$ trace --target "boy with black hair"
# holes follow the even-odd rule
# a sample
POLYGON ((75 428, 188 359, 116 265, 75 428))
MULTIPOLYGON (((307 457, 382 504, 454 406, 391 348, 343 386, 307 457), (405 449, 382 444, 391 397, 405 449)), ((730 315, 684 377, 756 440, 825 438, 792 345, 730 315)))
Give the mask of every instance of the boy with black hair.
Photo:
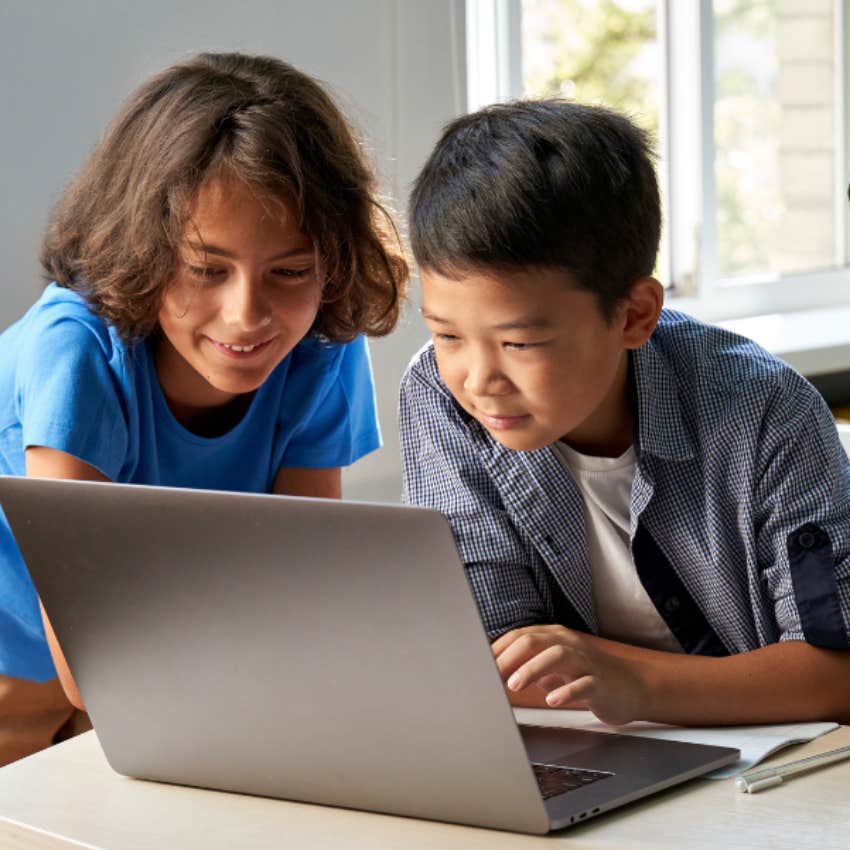
POLYGON ((423 285, 422 312, 434 338, 411 362, 400 389, 405 501, 439 510, 449 518, 508 692, 515 705, 587 707, 603 720, 619 724, 637 719, 684 724, 732 724, 850 718, 850 468, 824 400, 798 373, 746 339, 662 308, 663 287, 651 277, 659 240, 661 210, 647 137, 625 118, 607 110, 557 100, 496 105, 450 123, 416 182, 411 201, 410 234, 423 285))

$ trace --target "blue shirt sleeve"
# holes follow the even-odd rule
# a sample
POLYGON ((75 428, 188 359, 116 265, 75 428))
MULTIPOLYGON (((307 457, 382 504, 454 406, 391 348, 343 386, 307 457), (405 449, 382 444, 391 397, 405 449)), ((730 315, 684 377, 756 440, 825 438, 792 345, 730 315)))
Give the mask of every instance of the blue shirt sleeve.
MULTIPOLYGON (((337 347, 333 363, 322 377, 317 371, 313 376, 313 380, 324 380, 326 388, 293 435, 283 455, 281 466, 303 468, 331 468, 349 465, 364 455, 380 447, 381 439, 377 416, 374 383, 366 340, 361 335, 351 342, 337 347)), ((312 357, 318 353, 313 349, 312 357)))
POLYGON ((113 347, 109 333, 103 326, 97 327, 93 317, 81 320, 67 314, 58 316, 45 313, 22 340, 16 368, 16 402, 24 446, 44 446, 68 453, 91 465, 113 480, 118 476, 128 443, 128 432, 118 375, 123 367, 121 353, 113 347))

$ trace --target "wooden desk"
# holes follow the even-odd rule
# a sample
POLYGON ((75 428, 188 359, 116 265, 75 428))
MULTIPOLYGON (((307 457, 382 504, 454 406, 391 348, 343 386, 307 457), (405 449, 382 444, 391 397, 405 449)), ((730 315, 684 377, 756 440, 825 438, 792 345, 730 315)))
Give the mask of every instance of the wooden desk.
MULTIPOLYGON (((187 850, 192 847, 207 850, 259 850, 289 848, 368 850, 383 848, 470 850, 527 850, 564 845, 572 850, 741 850, 798 850, 804 846, 824 850, 846 850, 850 845, 850 761, 839 762, 755 795, 737 793, 731 780, 697 780, 547 837, 536 837, 131 780, 115 774, 107 764, 94 733, 88 733, 0 770, 0 849, 7 850, 70 850, 81 846, 101 850, 187 850)), ((767 763, 782 763, 850 743, 850 727, 843 727, 808 744, 788 749, 767 763)))

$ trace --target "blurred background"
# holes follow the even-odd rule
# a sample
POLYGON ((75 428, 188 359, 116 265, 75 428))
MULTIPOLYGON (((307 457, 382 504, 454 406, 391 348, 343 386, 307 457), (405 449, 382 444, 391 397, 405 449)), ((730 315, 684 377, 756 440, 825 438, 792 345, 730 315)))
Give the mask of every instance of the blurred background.
MULTIPOLYGON (((837 409, 850 400, 850 273, 848 269, 848 96, 846 78, 848 0, 332 0, 244 0, 239 4, 217 0, 96 1, 0 0, 0 254, 5 260, 0 289, 0 328, 12 322, 36 299, 43 285, 36 257, 47 213, 127 93, 148 75, 187 54, 203 50, 236 50, 276 55, 325 82, 362 133, 401 225, 410 184, 446 121, 471 108, 514 97, 555 95, 609 106, 627 113, 655 137, 666 222, 657 269, 670 305, 750 335, 806 374, 837 409)), ((344 473, 346 498, 397 502, 401 490, 395 395, 405 365, 427 336, 419 320, 416 284, 399 331, 371 344, 385 446, 344 473)))

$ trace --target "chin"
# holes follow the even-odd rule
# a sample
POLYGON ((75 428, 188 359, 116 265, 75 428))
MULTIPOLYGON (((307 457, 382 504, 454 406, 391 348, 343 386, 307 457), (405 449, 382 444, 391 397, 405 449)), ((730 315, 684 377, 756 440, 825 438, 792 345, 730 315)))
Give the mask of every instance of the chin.
POLYGON ((240 379, 233 379, 209 380, 210 385, 220 392, 235 396, 243 395, 254 392, 260 388, 270 375, 264 375, 250 378, 246 376, 240 379))
POLYGON ((539 435, 535 436, 529 435, 511 435, 489 431, 490 435, 505 448, 515 451, 534 451, 550 445, 558 439, 539 435))

